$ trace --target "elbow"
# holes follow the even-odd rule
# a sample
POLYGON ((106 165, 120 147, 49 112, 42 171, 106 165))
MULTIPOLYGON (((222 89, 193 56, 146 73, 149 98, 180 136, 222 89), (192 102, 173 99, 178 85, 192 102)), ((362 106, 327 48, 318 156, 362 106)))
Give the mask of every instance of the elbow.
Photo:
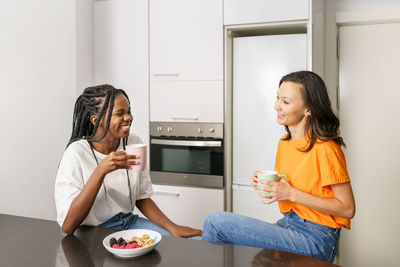
POLYGON ((73 228, 66 225, 64 224, 66 223, 64 223, 61 228, 61 229, 64 233, 68 235, 72 235, 74 233, 75 229, 71 229, 73 228))
POLYGON ((352 219, 355 215, 355 208, 352 208, 350 212, 349 213, 349 218, 347 219, 352 219))
POLYGON ((343 217, 347 219, 352 219, 355 215, 355 206, 353 206, 348 208, 347 208, 343 217))

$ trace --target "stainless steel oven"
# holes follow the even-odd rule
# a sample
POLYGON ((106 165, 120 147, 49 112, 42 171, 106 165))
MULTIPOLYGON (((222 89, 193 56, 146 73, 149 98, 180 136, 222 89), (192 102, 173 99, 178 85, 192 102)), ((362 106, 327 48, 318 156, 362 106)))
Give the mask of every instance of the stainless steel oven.
POLYGON ((223 131, 223 123, 186 123, 150 122, 150 172, 153 184, 193 186, 215 188, 223 188, 224 184, 224 154, 223 131))

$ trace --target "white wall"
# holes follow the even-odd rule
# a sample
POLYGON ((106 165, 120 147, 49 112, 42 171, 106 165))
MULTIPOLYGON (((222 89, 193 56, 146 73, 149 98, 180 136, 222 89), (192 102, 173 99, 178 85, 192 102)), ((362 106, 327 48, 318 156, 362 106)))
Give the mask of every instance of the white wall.
MULTIPOLYGON (((348 231, 343 228, 339 249, 338 263, 343 266, 375 266, 380 263, 384 266, 395 266, 392 264, 398 261, 395 251, 399 249, 394 245, 398 240, 396 229, 389 225, 398 221, 398 214, 392 210, 396 204, 388 205, 386 203, 398 203, 398 194, 387 194, 391 188, 398 188, 398 182, 388 181, 385 186, 390 188, 371 199, 366 187, 361 185, 371 183, 370 178, 364 175, 360 176, 357 170, 364 169, 363 164, 372 165, 365 161, 352 162, 353 159, 365 149, 373 151, 373 154, 379 153, 384 148, 393 146, 393 142, 382 140, 376 142, 371 139, 360 146, 348 139, 344 140, 349 148, 345 150, 350 175, 353 175, 353 187, 358 211, 352 221, 352 230, 348 231), (379 253, 379 249, 384 250, 386 254, 379 253), (374 213, 374 207, 380 211, 374 213), (378 148, 370 150, 377 145, 378 148), (367 216, 372 216, 366 220, 367 216)), ((335 90, 338 83, 338 64, 336 54, 336 47, 337 23, 371 24, 375 21, 389 21, 393 20, 400 21, 400 1, 394 0, 327 0, 326 11, 326 57, 325 74, 327 86, 335 90)), ((358 120, 365 127, 373 125, 377 126, 384 119, 392 114, 387 113, 387 107, 396 108, 396 98, 386 101, 383 108, 377 108, 371 97, 371 107, 375 116, 383 118, 378 122, 369 115, 367 109, 362 113, 368 120, 363 122, 358 120)), ((380 157, 382 164, 372 161, 378 166, 384 166, 385 172, 398 173, 391 160, 397 156, 393 153, 389 154, 383 153, 380 157)), ((362 131, 363 127, 357 127, 355 121, 350 124, 353 128, 341 129, 345 132, 353 134, 362 131)), ((365 47, 357 46, 356 50, 365 51, 365 47)), ((374 84, 383 84, 375 77, 374 84)), ((355 108, 353 105, 350 116, 353 117, 355 108)), ((374 93, 370 89, 364 95, 374 93)), ((342 123, 347 122, 341 114, 342 123)), ((369 134, 361 134, 364 139, 369 134)), ((376 101, 381 101, 381 97, 377 97, 376 101)), ((373 183, 369 188, 376 188, 373 183)), ((395 123, 390 127, 396 127, 395 123)), ((359 98, 356 103, 360 102, 359 98)))
POLYGON ((85 88, 93 85, 93 4, 94 6, 93 0, 75 0, 76 4, 75 13, 76 11, 76 72, 77 78, 76 76, 77 95, 81 94, 85 88))
POLYGON ((94 8, 94 83, 99 84, 108 83, 125 90, 130 99, 133 118, 132 131, 138 134, 142 139, 144 143, 148 143, 149 135, 149 74, 148 35, 148 0, 114 0, 112 1, 94 1, 94 8))
POLYGON ((76 48, 75 25, 75 1, 51 0, 15 0, 11 1, 2 1, 0 11, 0 76, 1 86, 0 109, 0 123, 1 127, 0 136, 0 213, 48 219, 55 219, 54 190, 54 182, 58 164, 71 132, 73 104, 76 94, 76 48))

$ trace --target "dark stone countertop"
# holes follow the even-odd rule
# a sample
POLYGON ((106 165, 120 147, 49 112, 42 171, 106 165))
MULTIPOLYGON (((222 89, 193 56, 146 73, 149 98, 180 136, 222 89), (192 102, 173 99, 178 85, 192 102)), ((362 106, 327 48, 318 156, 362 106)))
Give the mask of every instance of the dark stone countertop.
POLYGON ((117 230, 107 229, 96 227, 82 227, 77 230, 74 235, 67 236, 62 233, 57 223, 52 221, 0 214, 0 266, 83 266, 87 267, 94 266, 144 266, 148 267, 155 266, 177 267, 184 266, 227 267, 233 266, 237 267, 250 266, 254 267, 269 266, 337 266, 326 262, 308 257, 280 251, 233 245, 216 245, 205 241, 168 237, 163 237, 159 245, 153 250, 145 255, 134 258, 124 259, 117 258, 106 250, 102 244, 103 238, 117 230))

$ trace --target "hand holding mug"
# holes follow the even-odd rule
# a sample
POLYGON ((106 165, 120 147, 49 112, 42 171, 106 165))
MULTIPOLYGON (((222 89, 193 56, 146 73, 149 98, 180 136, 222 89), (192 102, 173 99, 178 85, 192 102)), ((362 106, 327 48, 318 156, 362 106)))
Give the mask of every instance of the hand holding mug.
POLYGON ((138 156, 134 155, 128 155, 123 151, 115 151, 107 155, 107 157, 100 161, 98 168, 99 167, 105 175, 106 174, 118 169, 128 169, 137 163, 133 160, 138 158, 138 156))
POLYGON ((278 182, 280 181, 282 176, 287 182, 287 180, 286 176, 278 173, 279 172, 273 171, 259 171, 261 172, 257 172, 257 182, 258 194, 263 198, 267 200, 271 200, 272 198, 271 194, 272 194, 277 191, 276 187, 278 186, 278 182))
POLYGON ((252 185, 254 190, 258 190, 258 179, 257 175, 259 171, 257 170, 256 170, 251 177, 251 183, 252 185))

